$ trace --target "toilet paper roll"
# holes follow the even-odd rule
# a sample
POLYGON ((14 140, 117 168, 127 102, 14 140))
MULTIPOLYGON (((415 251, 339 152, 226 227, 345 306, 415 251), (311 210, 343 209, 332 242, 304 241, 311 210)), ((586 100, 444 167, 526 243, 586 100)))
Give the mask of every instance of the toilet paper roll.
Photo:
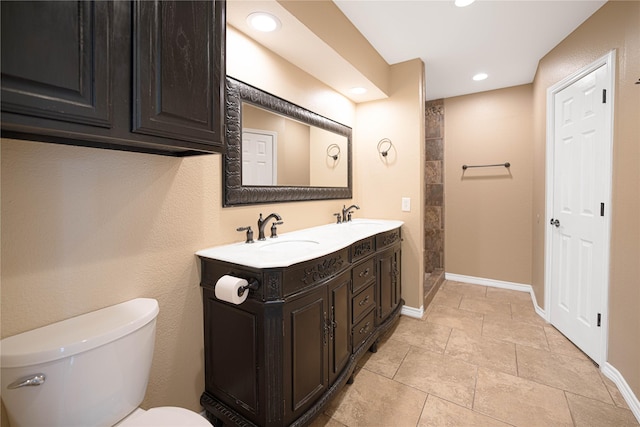
POLYGON ((237 294, 241 287, 246 287, 248 283, 247 280, 229 275, 223 275, 217 282, 215 288, 215 295, 218 299, 238 305, 245 301, 249 293, 248 289, 245 290, 241 297, 237 294))

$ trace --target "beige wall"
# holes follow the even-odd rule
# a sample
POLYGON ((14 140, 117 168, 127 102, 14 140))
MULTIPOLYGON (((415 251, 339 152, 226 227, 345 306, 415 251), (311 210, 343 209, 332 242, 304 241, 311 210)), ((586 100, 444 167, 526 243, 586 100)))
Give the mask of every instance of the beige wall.
MULTIPOLYGON (((640 86, 634 84, 640 76, 640 1, 611 1, 606 4, 540 61, 533 85, 534 106, 533 185, 533 217, 545 218, 545 172, 546 92, 549 87, 606 54, 613 48, 617 54, 614 113, 612 221, 609 284, 609 318, 608 362, 620 372, 636 396, 640 396, 640 143, 640 86)), ((544 221, 534 221, 532 225, 533 233, 533 260, 532 283, 539 305, 544 303, 544 233, 546 225, 544 221)))
POLYGON ((237 79, 331 119, 353 128, 355 121, 355 106, 350 100, 301 70, 281 57, 266 49, 232 27, 227 25, 227 75, 237 79), (295 75, 296 79, 286 79, 287 75, 295 75))
POLYGON ((424 66, 421 60, 413 60, 391 66, 390 98, 383 100, 357 104, 355 145, 354 149, 356 186, 358 196, 354 200, 362 209, 356 212, 355 217, 371 217, 403 220, 402 273, 402 294, 407 306, 418 309, 422 306, 423 280, 423 214, 422 197, 424 189, 424 124, 425 110, 424 87, 424 66), (394 147, 386 158, 381 156, 376 149, 379 140, 386 137, 392 140, 394 147), (411 197, 411 212, 401 212, 401 197, 411 197))
POLYGON ((532 143, 532 85, 524 85, 510 88, 445 99, 444 163, 445 205, 445 272, 456 274, 523 284, 531 284, 531 205, 532 171, 531 147, 532 143), (502 167, 462 169, 462 164, 475 165, 504 163, 508 161, 512 164, 509 169, 502 167))
POLYGON ((420 183, 419 163, 423 105, 421 63, 414 62, 394 67, 394 96, 376 108, 393 111, 381 127, 377 115, 357 112, 353 103, 305 73, 230 29, 227 56, 230 75, 354 128, 355 144, 366 144, 364 149, 355 148, 354 199, 222 208, 221 155, 179 158, 32 142, 5 140, 0 141, 1 163, 1 337, 5 337, 140 296, 156 298, 161 303, 150 384, 143 406, 176 405, 200 411, 199 398, 203 390, 202 300, 199 284, 199 264, 194 252, 200 249, 242 240, 244 236, 234 230, 240 226, 255 225, 259 213, 279 212, 284 220, 280 233, 331 222, 344 203, 359 203, 363 209, 354 216, 405 219, 404 270, 406 300, 418 303, 421 240, 420 183), (382 165, 373 154, 377 140, 386 135, 397 140, 400 156, 396 165, 382 165), (400 189, 413 199, 413 213, 400 215, 400 189), (375 168, 394 181, 369 183, 370 165, 376 161, 375 168), (358 128, 364 129, 363 136, 376 127, 374 139, 358 138, 358 128), (358 155, 368 156, 367 160, 356 159, 358 155))
POLYGON ((8 336, 83 313, 137 297, 151 297, 159 300, 158 330, 147 404, 156 405, 172 404, 198 409, 197 394, 201 392, 203 372, 201 298, 198 263, 193 253, 219 239, 218 230, 229 229, 232 225, 220 226, 220 155, 182 159, 34 142, 2 140, 1 184, 2 188, 1 245, 2 269, 2 337, 8 336))

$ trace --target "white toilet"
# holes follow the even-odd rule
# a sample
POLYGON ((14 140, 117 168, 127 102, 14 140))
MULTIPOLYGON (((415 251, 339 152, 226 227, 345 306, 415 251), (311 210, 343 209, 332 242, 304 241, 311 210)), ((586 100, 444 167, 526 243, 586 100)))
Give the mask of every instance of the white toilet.
POLYGON ((150 426, 211 427, 210 423, 201 415, 183 408, 171 407, 154 408, 146 411, 138 408, 144 397, 148 381, 153 354, 158 303, 153 299, 139 298, 3 339, 0 343, 1 395, 12 427, 33 427, 42 426, 85 427, 102 426, 135 427, 150 426))

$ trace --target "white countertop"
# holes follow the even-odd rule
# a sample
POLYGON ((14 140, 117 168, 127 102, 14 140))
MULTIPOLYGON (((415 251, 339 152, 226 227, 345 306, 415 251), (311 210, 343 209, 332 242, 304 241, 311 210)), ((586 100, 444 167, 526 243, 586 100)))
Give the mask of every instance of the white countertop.
MULTIPOLYGON (((196 256, 257 268, 268 268, 285 267, 326 255, 344 248, 364 238, 397 228, 403 225, 404 221, 394 220, 362 219, 353 219, 352 221, 339 224, 334 223, 280 234, 278 238, 272 239, 268 237, 265 241, 256 241, 250 244, 242 242, 214 247, 197 251, 196 256)), ((269 235, 270 223, 266 225, 265 234, 269 235)), ((258 231, 254 229, 254 238, 258 235, 258 231)))

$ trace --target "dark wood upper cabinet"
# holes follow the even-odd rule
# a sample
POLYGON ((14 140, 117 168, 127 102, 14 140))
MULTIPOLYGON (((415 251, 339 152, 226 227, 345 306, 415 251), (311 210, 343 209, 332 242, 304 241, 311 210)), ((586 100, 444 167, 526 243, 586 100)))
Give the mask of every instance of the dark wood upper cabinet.
POLYGON ((111 96, 110 47, 110 35, 113 31, 113 5, 108 2, 87 3, 83 2, 24 2, 2 1, 2 110, 22 115, 109 128, 113 120, 111 96))
POLYGON ((207 144, 213 141, 221 141, 223 88, 222 83, 222 45, 218 29, 224 25, 223 19, 222 2, 184 1, 140 1, 134 5, 134 99, 133 132, 207 144))
POLYGON ((225 66, 225 1, 60 1, 44 2, 2 1, 2 49, 1 105, 3 137, 179 156, 222 152, 225 66))

